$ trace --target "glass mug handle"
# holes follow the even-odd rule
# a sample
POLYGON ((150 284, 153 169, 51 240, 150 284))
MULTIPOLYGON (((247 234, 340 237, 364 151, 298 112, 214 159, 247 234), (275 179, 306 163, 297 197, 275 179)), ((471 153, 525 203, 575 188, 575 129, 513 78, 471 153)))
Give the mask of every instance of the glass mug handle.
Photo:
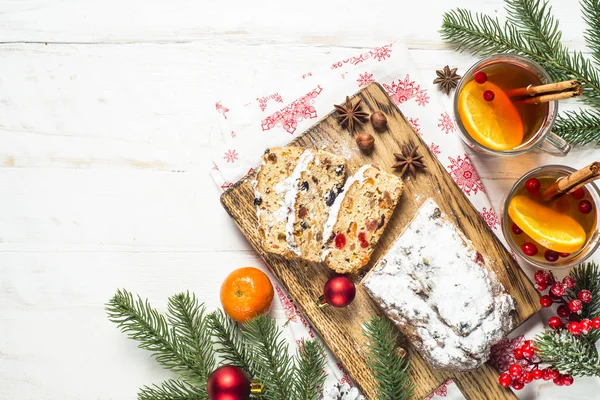
POLYGON ((571 149, 571 145, 566 141, 554 133, 550 131, 546 136, 540 143, 537 147, 541 150, 545 152, 556 156, 563 157, 567 155, 571 149))

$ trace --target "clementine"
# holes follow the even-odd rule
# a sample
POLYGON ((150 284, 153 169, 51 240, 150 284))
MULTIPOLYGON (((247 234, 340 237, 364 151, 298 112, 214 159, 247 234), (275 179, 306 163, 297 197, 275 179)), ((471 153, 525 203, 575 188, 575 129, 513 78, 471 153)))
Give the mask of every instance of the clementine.
POLYGON ((220 294, 221 303, 226 314, 234 320, 242 323, 246 322, 259 314, 266 312, 270 307, 274 294, 274 289, 267 275, 258 269, 251 267, 244 267, 234 271, 226 277, 221 287, 220 294))

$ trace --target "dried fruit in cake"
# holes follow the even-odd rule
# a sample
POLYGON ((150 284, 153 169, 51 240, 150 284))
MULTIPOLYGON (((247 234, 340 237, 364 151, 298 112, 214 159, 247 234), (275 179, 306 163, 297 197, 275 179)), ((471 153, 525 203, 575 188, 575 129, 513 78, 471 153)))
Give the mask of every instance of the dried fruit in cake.
POLYGON ((263 155, 261 165, 254 182, 255 196, 254 204, 256 205, 258 221, 258 229, 263 242, 263 246, 266 251, 292 257, 293 253, 288 248, 286 237, 286 226, 289 212, 293 206, 294 197, 290 199, 285 197, 288 191, 297 187, 299 177, 302 171, 298 171, 298 166, 308 165, 314 156, 314 152, 298 147, 279 147, 267 149, 263 155))
POLYGON ((339 273, 354 273, 367 263, 397 204, 403 189, 403 181, 396 176, 385 172, 375 165, 365 165, 355 174, 346 181, 342 193, 338 195, 331 207, 330 213, 323 231, 324 247, 322 260, 326 262, 328 267, 339 273))
POLYGON ((236 270, 227 276, 221 286, 220 295, 221 302, 224 310, 233 320, 243 323, 257 315, 266 312, 270 307, 274 294, 274 290, 271 282, 267 275, 258 269, 251 267, 244 267, 236 270))
POLYGON ((457 371, 476 369, 490 357, 490 347, 506 336, 512 329, 512 312, 515 307, 514 299, 508 294, 491 269, 487 267, 485 258, 474 248, 472 243, 447 219, 433 200, 429 199, 422 206, 406 229, 362 282, 362 286, 384 312, 408 338, 424 358, 435 368, 457 371))

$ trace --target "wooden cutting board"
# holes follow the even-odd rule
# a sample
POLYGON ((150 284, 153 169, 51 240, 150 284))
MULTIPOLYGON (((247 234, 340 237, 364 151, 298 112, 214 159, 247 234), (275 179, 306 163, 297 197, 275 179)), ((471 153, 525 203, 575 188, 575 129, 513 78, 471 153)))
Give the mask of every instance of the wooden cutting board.
MULTIPOLYGON (((395 161, 392 153, 399 152, 403 145, 417 145, 427 167, 426 172, 405 180, 406 188, 382 238, 368 265, 363 271, 368 271, 403 230, 424 200, 432 197, 443 211, 465 234, 488 260, 500 281, 517 302, 515 324, 519 325, 540 309, 539 296, 527 277, 489 228, 485 222, 419 135, 415 133, 400 111, 378 84, 372 83, 352 97, 353 103, 359 98, 363 100, 363 111, 383 111, 388 119, 388 129, 381 133, 375 132, 369 122, 359 129, 375 136, 375 150, 369 155, 362 154, 356 147, 355 139, 340 127, 332 112, 290 143, 290 145, 322 149, 343 155, 348 158, 349 175, 366 163, 375 163, 390 172, 395 161)), ((324 265, 297 260, 289 260, 263 251, 257 228, 253 189, 250 183, 252 176, 246 176, 221 196, 221 202, 240 229, 298 305, 327 345, 333 352, 368 399, 375 399, 375 386, 364 358, 361 326, 366 319, 381 313, 362 288, 358 287, 356 299, 345 309, 315 307, 315 302, 322 293, 325 282, 335 274, 324 265)), ((416 398, 424 398, 451 377, 467 399, 499 399, 516 398, 511 391, 502 389, 497 383, 498 373, 486 364, 478 370, 467 373, 451 373, 430 368, 409 343, 405 343, 411 364, 410 373, 416 386, 416 398)), ((364 273, 354 277, 357 284, 364 273)), ((471 174, 467 169, 459 174, 471 174)))

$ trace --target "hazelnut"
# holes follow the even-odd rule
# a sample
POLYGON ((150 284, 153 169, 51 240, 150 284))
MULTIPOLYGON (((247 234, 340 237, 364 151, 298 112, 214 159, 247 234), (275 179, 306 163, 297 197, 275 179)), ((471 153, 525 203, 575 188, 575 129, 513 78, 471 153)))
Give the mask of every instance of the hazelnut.
POLYGON ((369 152, 373 150, 374 144, 374 138, 371 134, 365 133, 360 133, 356 138, 356 142, 359 149, 365 152, 369 152))
POLYGON ((370 117, 370 119, 371 123, 376 130, 382 130, 386 129, 387 125, 387 119, 384 113, 380 111, 375 111, 377 112, 372 113, 370 117))

